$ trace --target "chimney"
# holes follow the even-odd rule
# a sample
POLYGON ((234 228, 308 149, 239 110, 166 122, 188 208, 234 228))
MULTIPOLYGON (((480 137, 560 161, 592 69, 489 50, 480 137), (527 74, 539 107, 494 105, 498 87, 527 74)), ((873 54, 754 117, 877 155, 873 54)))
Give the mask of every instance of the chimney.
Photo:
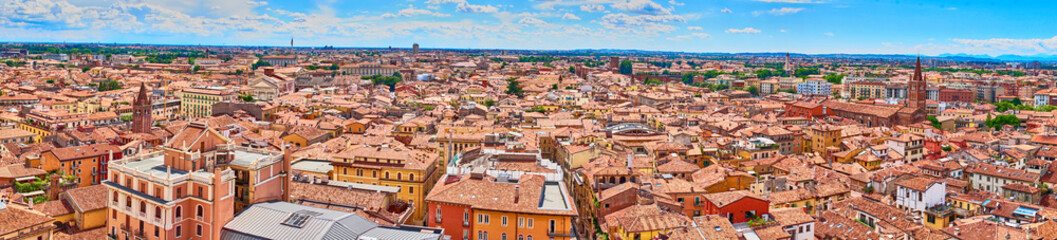
POLYGON ((267 75, 274 75, 274 68, 272 68, 268 67, 270 68, 265 68, 264 70, 264 74, 267 75))
POLYGON ((283 151, 283 168, 280 172, 285 176, 282 176, 282 192, 281 199, 285 202, 289 202, 291 196, 289 191, 289 187, 291 183, 290 179, 292 174, 290 174, 292 156, 290 151, 284 147, 282 151, 283 151))
POLYGON ((519 185, 515 185, 514 198, 514 203, 518 203, 519 201, 520 193, 519 189, 519 185))

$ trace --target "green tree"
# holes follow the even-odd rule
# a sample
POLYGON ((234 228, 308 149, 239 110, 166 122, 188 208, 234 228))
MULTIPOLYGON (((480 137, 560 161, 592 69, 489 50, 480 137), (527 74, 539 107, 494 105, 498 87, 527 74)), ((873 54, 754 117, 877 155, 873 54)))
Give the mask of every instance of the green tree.
POLYGON ((87 66, 82 68, 82 72, 86 72, 90 70, 92 68, 87 66))
MULTIPOLYGON (((1016 117, 1016 115, 1007 114, 1005 115, 999 115, 994 118, 987 121, 985 123, 986 126, 993 128, 996 130, 1000 130, 1004 125, 1009 125, 1014 127, 1018 127, 1021 123, 1020 119, 1016 117)), ((990 119, 990 114, 988 116, 990 119)))
POLYGON ((937 129, 942 129, 942 125, 935 116, 927 116, 927 118, 931 123, 932 126, 937 129))
POLYGON ((255 70, 259 68, 259 67, 270 66, 271 66, 271 64, 267 62, 259 60, 251 66, 255 70))
POLYGON ((745 89, 750 93, 755 96, 759 96, 759 90, 757 86, 749 86, 749 87, 745 89))
POLYGON ((201 68, 201 67, 197 65, 192 68, 192 72, 198 72, 201 68))
POLYGON ((484 102, 484 106, 489 107, 495 106, 495 101, 491 99, 488 99, 484 102))
POLYGON ((99 83, 98 88, 97 86, 97 91, 103 92, 104 91, 110 91, 115 90, 122 89, 122 86, 120 82, 113 80, 106 80, 104 81, 99 83))
POLYGON ((846 76, 842 74, 835 74, 831 73, 829 74, 828 74, 823 77, 826 81, 831 83, 834 84, 840 84, 842 83, 842 79, 846 76))
POLYGON ((515 95, 519 97, 523 97, 523 91, 522 86, 521 86, 519 81, 515 80, 518 78, 511 78, 506 80, 508 83, 506 93, 508 94, 515 95))
POLYGON ((340 66, 336 63, 334 63, 327 69, 332 70, 339 70, 340 68, 340 66))
POLYGON ((253 95, 249 94, 242 94, 238 96, 238 98, 245 102, 251 102, 255 101, 253 95))
POLYGON ((402 78, 397 76, 389 76, 375 75, 370 76, 366 76, 361 78, 371 80, 372 83, 376 85, 384 85, 389 86, 390 90, 391 91, 395 90, 395 85, 403 80, 402 78))
POLYGON ((569 67, 569 71, 571 74, 575 74, 576 70, 577 69, 573 66, 571 66, 569 67))
POLYGON ((619 67, 619 73, 622 74, 632 74, 633 72, 633 67, 632 62, 628 60, 623 60, 625 61, 621 61, 619 67))

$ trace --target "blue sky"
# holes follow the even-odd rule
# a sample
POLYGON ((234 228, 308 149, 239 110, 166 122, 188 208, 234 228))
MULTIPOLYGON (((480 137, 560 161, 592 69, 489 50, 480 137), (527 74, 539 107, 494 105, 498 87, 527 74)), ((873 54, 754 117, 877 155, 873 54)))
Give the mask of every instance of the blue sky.
POLYGON ((958 53, 995 55, 1010 54, 1025 55, 1057 54, 1057 18, 1053 14, 1057 1, 992 1, 972 0, 950 1, 824 0, 534 0, 369 0, 347 1, 325 0, 284 1, 274 0, 130 0, 122 1, 86 0, 0 0, 0 42, 19 41, 242 45, 288 45, 292 36, 298 46, 407 47, 416 42, 425 48, 584 49, 629 49, 704 52, 760 52, 926 54, 958 53))

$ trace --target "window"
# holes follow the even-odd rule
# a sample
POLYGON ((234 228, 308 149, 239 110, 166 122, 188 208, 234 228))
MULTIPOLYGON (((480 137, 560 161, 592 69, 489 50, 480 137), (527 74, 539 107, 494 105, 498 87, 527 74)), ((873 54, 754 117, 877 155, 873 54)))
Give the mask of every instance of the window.
MULTIPOLYGON (((508 224, 508 220, 507 216, 502 216, 501 218, 501 222, 502 226, 507 226, 508 224)), ((505 240, 505 237, 504 238, 505 240)))
POLYGON ((176 206, 174 211, 175 213, 175 218, 181 218, 182 216, 182 207, 180 206, 176 206))
POLYGON ((518 238, 518 240, 524 240, 524 236, 523 235, 519 235, 518 238))
POLYGON ((196 224, 196 235, 200 237, 202 236, 202 225, 198 224, 196 224))
POLYGON ((197 196, 203 198, 205 198, 205 195, 203 194, 204 190, 203 192, 203 187, 199 186, 197 189, 197 196))
POLYGON ((156 206, 155 211, 155 218, 161 218, 162 212, 160 207, 156 206))
POLYGON ((435 213, 435 223, 441 223, 441 218, 442 220, 441 213, 441 208, 437 207, 435 213))
POLYGON ((464 229, 463 232, 463 240, 469 240, 469 234, 470 234, 468 230, 466 229, 464 229))
POLYGON ((935 223, 935 216, 931 215, 928 215, 927 217, 927 221, 930 223, 935 223))
POLYGON ((470 213, 466 212, 464 212, 463 221, 463 225, 466 226, 469 224, 470 218, 470 213))
POLYGON ((548 232, 551 233, 555 233, 556 227, 556 222, 555 220, 551 220, 549 221, 549 225, 548 232))
POLYGON ((140 204, 140 212, 143 214, 147 213, 146 212, 146 205, 144 201, 141 201, 140 204))
POLYGON ((397 173, 397 180, 402 180, 402 173, 397 173))
MULTIPOLYGON (((529 218, 527 220, 527 227, 530 229, 532 229, 534 224, 534 219, 530 218, 529 218)), ((528 237, 531 239, 531 236, 528 237)))
POLYGON ((115 202, 115 203, 119 201, 119 196, 118 192, 114 191, 116 192, 113 192, 113 202, 115 202))
POLYGON ((527 237, 527 240, 532 240, 533 238, 531 235, 527 237))
POLYGON ((507 235, 506 233, 502 233, 501 236, 501 240, 507 240, 507 235))
POLYGON ((132 204, 132 200, 130 196, 126 196, 126 207, 131 208, 132 204))
POLYGON ((412 173, 410 173, 409 176, 408 180, 412 181, 416 180, 414 178, 414 174, 412 173))
POLYGON ((201 205, 197 205, 196 212, 196 217, 203 217, 204 213, 204 209, 201 205))
POLYGON ((524 218, 520 217, 518 219, 518 226, 519 228, 524 227, 524 218))
POLYGON ((384 178, 387 179, 391 178, 390 177, 389 172, 385 172, 384 174, 384 178))
POLYGON ((414 188, 413 186, 409 186, 409 187, 408 189, 410 194, 413 194, 414 192, 414 188))
POLYGON ((175 236, 178 238, 182 236, 182 226, 179 226, 179 225, 175 227, 175 236))
POLYGON ((154 228, 154 236, 155 238, 159 237, 159 227, 157 226, 152 227, 154 228))
POLYGON ((116 209, 113 209, 111 214, 112 218, 113 219, 117 219, 117 213, 116 209))

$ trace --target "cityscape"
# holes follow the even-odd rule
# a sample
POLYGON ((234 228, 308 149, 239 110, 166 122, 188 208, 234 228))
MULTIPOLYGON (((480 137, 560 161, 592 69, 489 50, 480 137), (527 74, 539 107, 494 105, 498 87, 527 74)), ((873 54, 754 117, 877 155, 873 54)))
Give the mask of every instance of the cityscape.
POLYGON ((123 240, 214 239, 483 240, 768 240, 1057 240, 1057 118, 1057 42, 1053 2, 887 2, 852 0, 726 0, 708 1, 614 0, 533 0, 281 1, 225 0, 136 1, 0 0, 0 143, 0 240, 103 239, 123 240))

